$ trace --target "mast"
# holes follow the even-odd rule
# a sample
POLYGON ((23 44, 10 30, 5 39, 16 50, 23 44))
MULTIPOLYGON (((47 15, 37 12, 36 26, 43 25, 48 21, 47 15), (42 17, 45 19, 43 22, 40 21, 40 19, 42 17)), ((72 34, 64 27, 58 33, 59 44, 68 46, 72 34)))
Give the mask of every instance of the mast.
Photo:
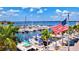
MULTIPOLYGON (((69 35, 69 29, 68 31, 68 51, 70 51, 70 47, 69 40, 70 42, 69 35)), ((69 21, 70 13, 67 13, 67 22, 69 26, 69 21)))
POLYGON ((25 32, 26 26, 26 16, 24 17, 25 19, 24 30, 25 32))
MULTIPOLYGON (((67 24, 69 27, 69 21, 70 15, 71 13, 69 12, 64 14, 67 14, 67 24)), ((70 42, 69 35, 69 29, 67 33, 68 35, 67 39, 68 37, 68 51, 70 51, 70 47, 69 40, 70 42)))

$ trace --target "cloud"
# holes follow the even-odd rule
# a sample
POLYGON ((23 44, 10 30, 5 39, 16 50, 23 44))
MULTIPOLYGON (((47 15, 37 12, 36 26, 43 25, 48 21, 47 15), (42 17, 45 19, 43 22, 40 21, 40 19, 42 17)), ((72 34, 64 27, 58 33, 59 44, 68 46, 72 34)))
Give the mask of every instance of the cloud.
POLYGON ((30 7, 28 7, 22 7, 22 9, 26 9, 30 7))
MULTIPOLYGON (((64 17, 68 15, 65 13, 70 13, 68 12, 70 11, 66 10, 61 11, 60 9, 56 9, 56 13, 60 16, 64 17)), ((72 16, 72 13, 69 15, 72 16)))
POLYGON ((2 6, 1 8, 0 6, 0 10, 3 10, 2 6))
POLYGON ((2 15, 3 14, 0 14, 0 18, 2 15))
POLYGON ((30 8, 30 12, 33 12, 35 10, 32 8, 30 8))
POLYGON ((11 10, 6 11, 9 12, 19 12, 19 10, 9 9, 11 10))
POLYGON ((60 9, 56 9, 56 13, 68 13, 70 11, 65 10, 61 11, 60 9))
POLYGON ((0 16, 4 16, 2 15, 6 14, 6 12, 1 10, 0 12, 0 16))
POLYGON ((41 9, 41 7, 27 7, 30 8, 30 12, 32 12, 36 9, 41 9))
POLYGON ((10 9, 8 10, 5 12, 6 11, 2 11, 2 13, 8 16, 18 16, 19 14, 17 13, 21 11, 19 10, 10 9))
POLYGON ((16 13, 20 11, 18 10, 10 9, 6 11, 2 10, 0 10, 0 16, 5 16, 3 15, 10 16, 18 16, 20 14, 16 13))
POLYGON ((11 16, 14 15, 14 12, 7 12, 6 14, 7 16, 11 16))
POLYGON ((41 9, 43 7, 32 7, 30 8, 37 9, 41 9))
POLYGON ((56 13, 61 13, 62 11, 60 9, 56 9, 56 13))
POLYGON ((47 11, 47 8, 45 8, 44 11, 47 11))
MULTIPOLYGON (((65 13, 69 13, 69 11, 67 10, 63 10, 62 12, 62 16, 66 16, 69 15, 65 13)), ((75 12, 71 12, 70 11, 70 15, 68 16, 72 16, 75 15, 75 12)))
POLYGON ((70 17, 71 16, 78 14, 79 14, 78 12, 70 12, 67 10, 65 10, 61 11, 60 9, 56 9, 56 13, 59 15, 65 17, 63 16, 67 16, 66 12, 67 13, 70 13, 70 17))
POLYGON ((18 16, 20 15, 16 13, 12 16, 18 16))
POLYGON ((19 14, 17 13, 6 13, 7 16, 19 16, 19 14))
POLYGON ((69 11, 65 10, 64 9, 62 13, 69 13, 69 11))
POLYGON ((79 12, 71 12, 72 15, 79 15, 79 12))
POLYGON ((6 14, 6 11, 3 11, 0 13, 5 14, 6 14))
POLYGON ((30 12, 32 12, 36 9, 41 9, 41 7, 27 7, 30 8, 30 12))
POLYGON ((44 10, 40 9, 36 12, 39 14, 39 13, 43 13, 43 11, 44 10))

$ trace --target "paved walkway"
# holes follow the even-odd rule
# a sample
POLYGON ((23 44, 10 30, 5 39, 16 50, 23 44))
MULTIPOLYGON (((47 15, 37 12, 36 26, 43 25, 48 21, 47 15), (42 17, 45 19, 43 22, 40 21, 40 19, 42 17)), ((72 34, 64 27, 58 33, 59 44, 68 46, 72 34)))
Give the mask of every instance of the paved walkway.
MULTIPOLYGON (((70 46, 70 51, 79 51, 79 40, 74 46, 70 46)), ((58 50, 59 51, 68 51, 68 47, 66 46, 63 47, 58 50)))
POLYGON ((74 45, 76 46, 71 47, 71 49, 69 50, 74 51, 79 51, 79 41, 74 45))

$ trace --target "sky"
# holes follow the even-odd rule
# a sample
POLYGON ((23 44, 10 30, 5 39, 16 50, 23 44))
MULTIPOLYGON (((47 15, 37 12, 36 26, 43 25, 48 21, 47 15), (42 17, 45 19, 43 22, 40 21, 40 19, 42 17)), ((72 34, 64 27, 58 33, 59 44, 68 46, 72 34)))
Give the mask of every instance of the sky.
POLYGON ((67 19, 68 14, 67 16, 67 13, 70 13, 69 17, 70 15, 69 20, 72 21, 79 21, 79 7, 0 7, 0 21, 26 21, 24 20, 29 21, 63 21, 66 17, 67 19))

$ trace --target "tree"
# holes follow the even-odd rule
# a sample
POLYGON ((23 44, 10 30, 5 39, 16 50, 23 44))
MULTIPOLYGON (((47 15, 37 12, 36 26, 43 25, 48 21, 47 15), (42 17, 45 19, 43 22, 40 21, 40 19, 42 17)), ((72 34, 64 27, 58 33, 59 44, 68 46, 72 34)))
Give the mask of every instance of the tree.
POLYGON ((79 25, 75 25, 77 26, 77 31, 79 34, 79 25))
POLYGON ((75 26, 71 26, 73 27, 72 31, 75 33, 79 33, 79 25, 73 25, 75 26))
MULTIPOLYGON (((45 47, 45 49, 47 45, 48 46, 48 39, 51 38, 50 31, 49 33, 48 29, 46 29, 41 32, 42 36, 41 37, 43 41, 45 47)), ((49 47, 47 47, 47 48, 48 48, 49 47)))
POLYGON ((6 25, 0 24, 0 45, 1 43, 3 47, 4 45, 4 49, 2 49, 0 48, 2 50, 8 50, 8 49, 13 51, 16 50, 16 41, 14 40, 16 36, 15 35, 15 34, 18 30, 18 28, 14 26, 12 26, 14 25, 10 23, 6 25))

